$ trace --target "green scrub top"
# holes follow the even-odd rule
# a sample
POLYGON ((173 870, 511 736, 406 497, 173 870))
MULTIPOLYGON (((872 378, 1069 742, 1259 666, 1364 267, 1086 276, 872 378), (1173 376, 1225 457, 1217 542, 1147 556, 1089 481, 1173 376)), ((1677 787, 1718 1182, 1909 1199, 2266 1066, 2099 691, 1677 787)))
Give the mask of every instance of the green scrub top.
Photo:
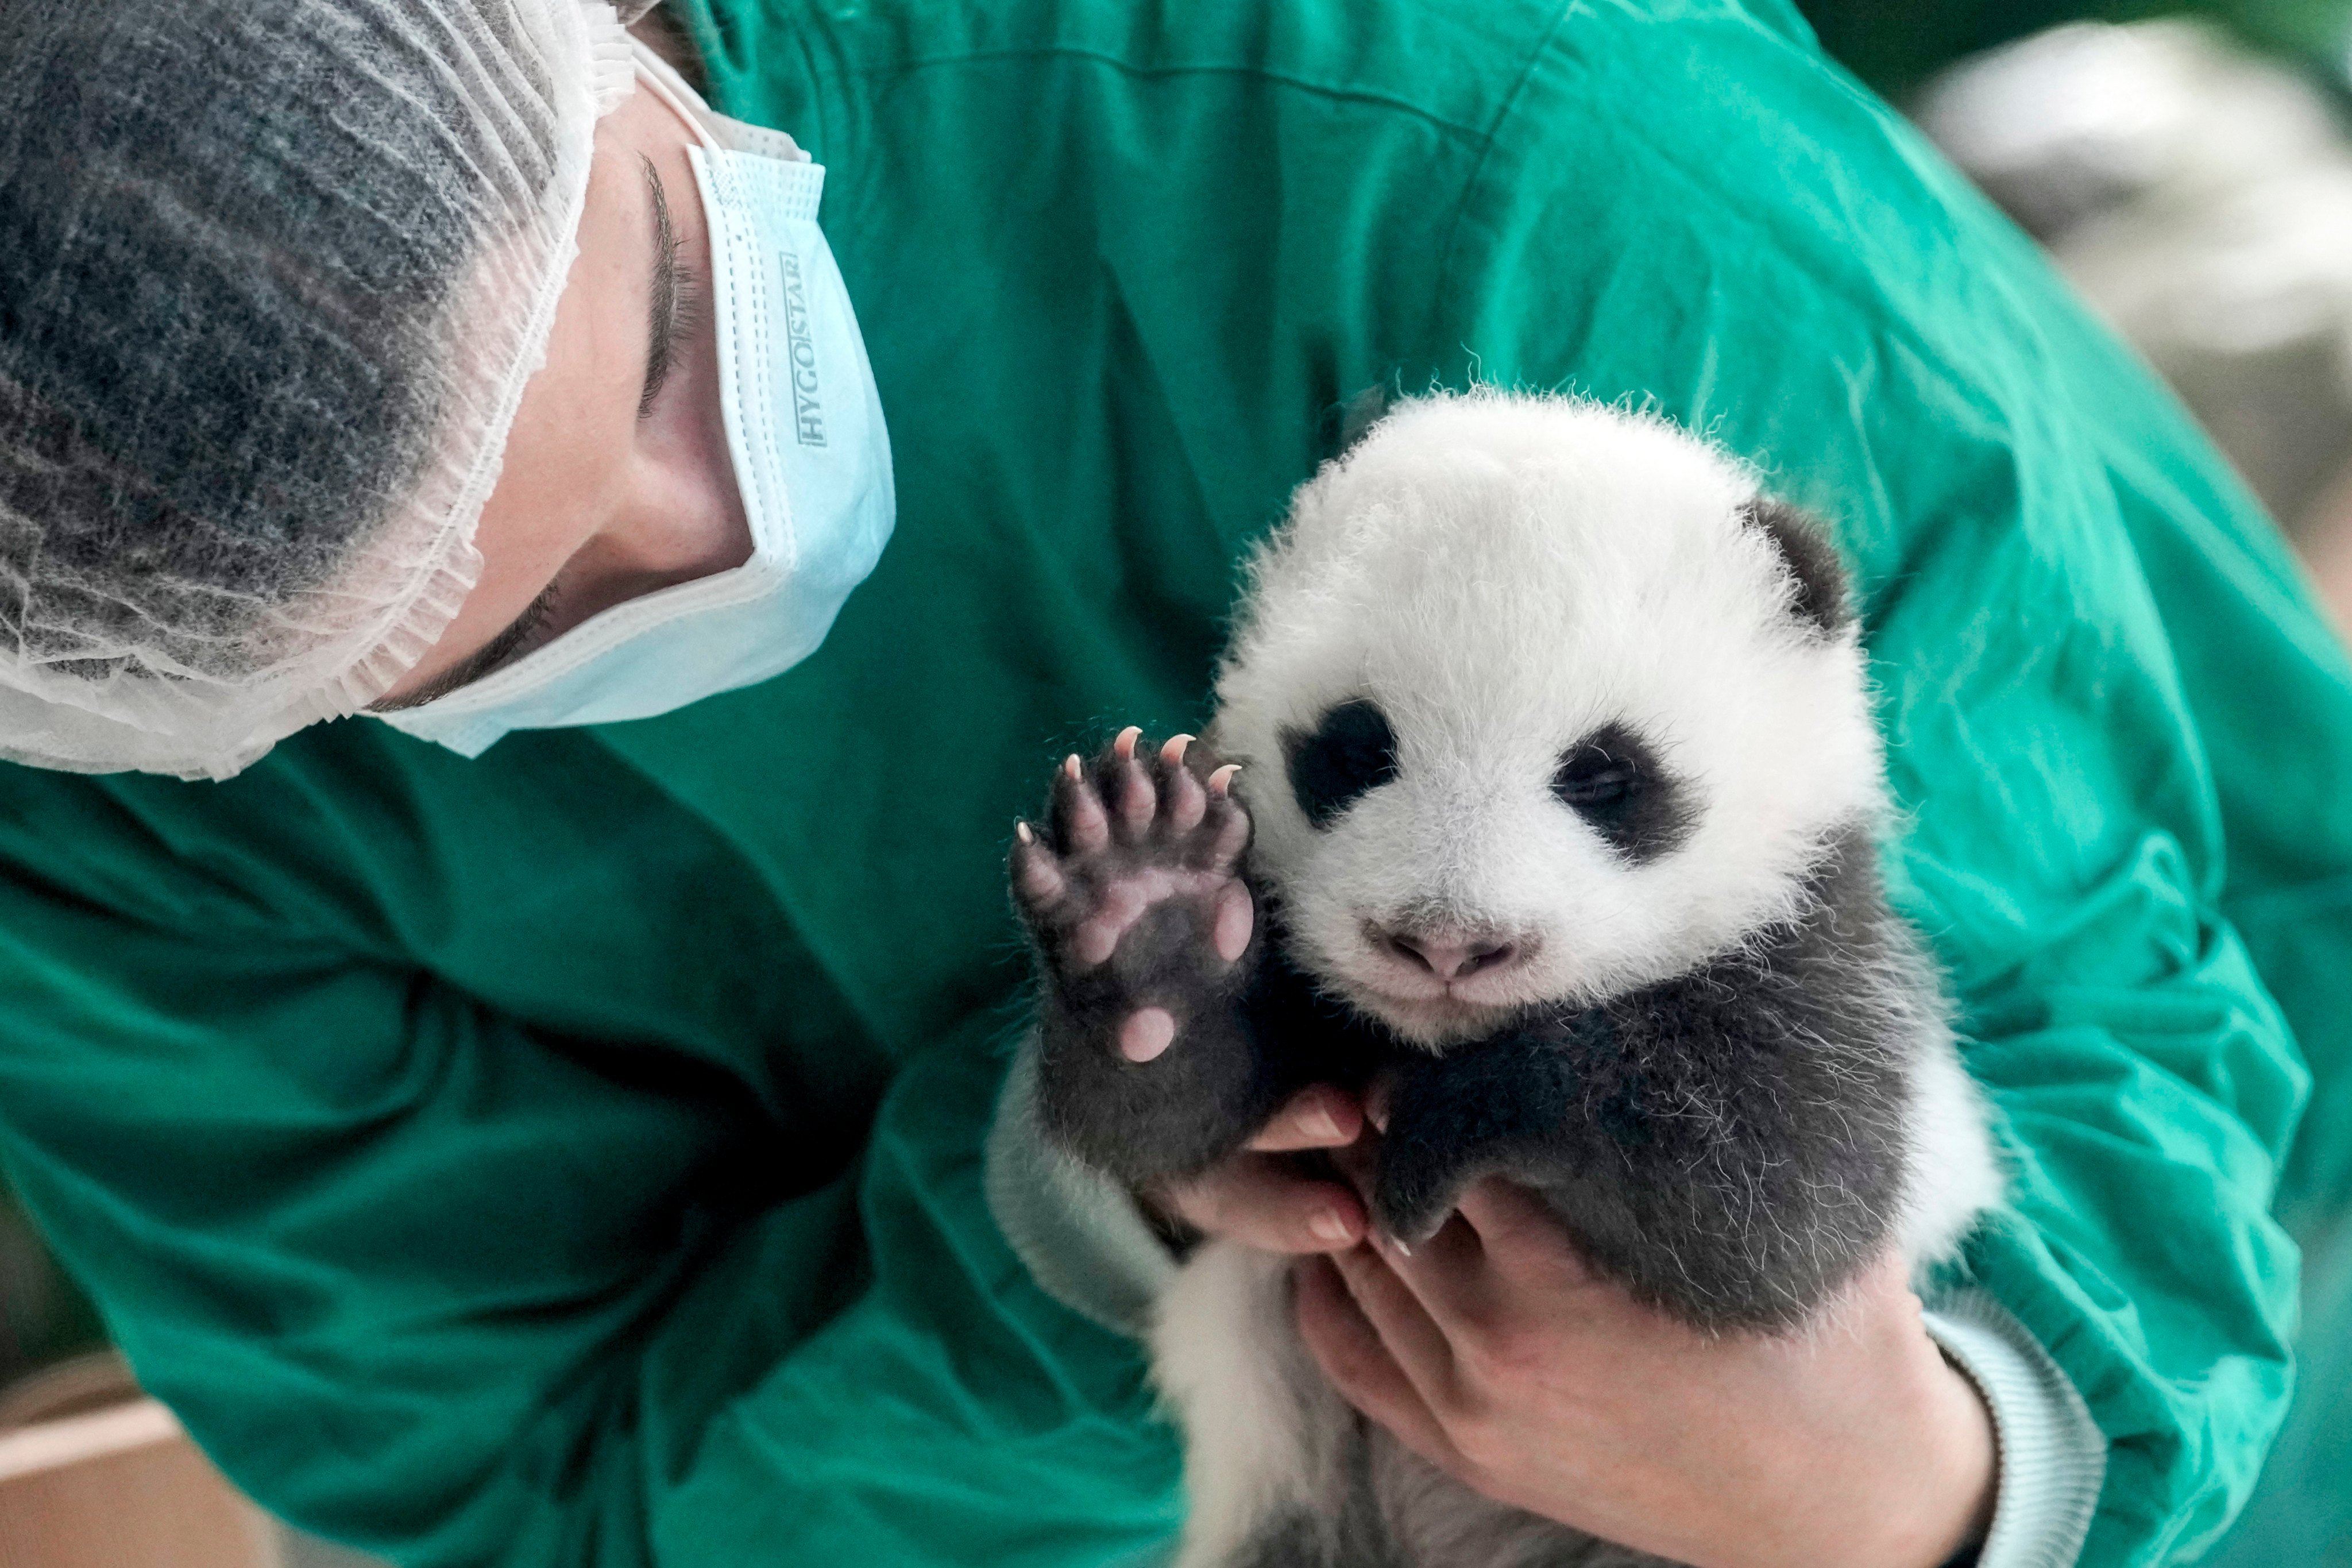
POLYGON ((2074 308, 2032 251, 1770 1, 1331 0, 1174 6, 1064 0, 686 0, 720 109, 788 130, 830 168, 823 216, 865 327, 898 457, 898 533, 818 655, 780 679, 646 722, 512 736, 473 763, 362 718, 314 728, 225 785, 0 769, 0 1152, 142 1375, 239 1484, 296 1521, 413 1564, 1075 1568, 1159 1559, 1181 1513, 1180 1459, 1129 1344, 1056 1305, 1029 1280, 987 1215, 980 1153, 1020 1011, 1023 961, 1002 888, 1002 849, 1057 753, 1131 720, 1156 732, 1197 725, 1241 551, 1273 523, 1360 389, 1492 382, 1647 401, 1767 466, 1778 489, 1830 518, 1859 572, 1902 822, 1892 881, 1954 977, 1969 1062, 1997 1106, 2014 1188, 1967 1249, 1970 1270, 2050 1349, 2113 1444, 2086 1563, 2152 1563, 2212 1540, 2247 1492, 2288 1400, 2296 1258, 2271 1207, 2342 1186, 2352 1135, 2288 1146, 2315 1056, 2328 1128, 2352 1134, 2345 943, 2352 930, 2352 674, 2257 508, 2147 375, 2074 308))

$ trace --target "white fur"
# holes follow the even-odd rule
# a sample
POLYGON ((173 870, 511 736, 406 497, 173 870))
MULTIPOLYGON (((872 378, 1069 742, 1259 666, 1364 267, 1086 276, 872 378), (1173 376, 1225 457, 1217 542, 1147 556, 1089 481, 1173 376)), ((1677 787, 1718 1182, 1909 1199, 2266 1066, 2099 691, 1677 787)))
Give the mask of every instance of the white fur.
POLYGON ((1898 1244, 1916 1272, 1950 1260, 1979 1214, 2001 1201, 2006 1183, 1996 1154, 1983 1092, 1964 1068, 1950 1032, 1937 1017, 1924 1025, 1911 1068, 1907 1161, 1903 1207, 1897 1228, 1898 1244))
POLYGON ((1228 1561, 1267 1519, 1292 1509, 1315 1510, 1325 1503, 1333 1480, 1331 1438, 1346 1424, 1338 1401, 1307 1363, 1291 1317, 1288 1258, 1213 1240, 1190 1259, 1160 1299, 1150 1341, 1155 1381, 1178 1413, 1187 1437, 1186 1481, 1190 1508, 1184 1541, 1174 1568, 1213 1568, 1228 1561))

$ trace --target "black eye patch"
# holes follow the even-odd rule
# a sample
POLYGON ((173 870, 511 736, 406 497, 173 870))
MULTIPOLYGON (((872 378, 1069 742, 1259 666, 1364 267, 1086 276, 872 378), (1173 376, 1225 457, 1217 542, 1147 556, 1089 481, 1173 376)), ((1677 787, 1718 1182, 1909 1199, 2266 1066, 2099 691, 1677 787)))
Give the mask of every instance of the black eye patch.
POLYGON ((1659 763, 1654 752, 1625 725, 1612 722, 1565 750, 1550 783, 1554 795, 1585 820, 1623 857, 1637 863, 1649 861, 1680 845, 1695 825, 1695 814, 1686 805, 1682 789, 1659 763))
POLYGON ((1313 826, 1322 828, 1362 795, 1394 778, 1398 771, 1394 732, 1377 704, 1360 698, 1337 706, 1325 713, 1313 732, 1286 731, 1284 741, 1289 780, 1300 807, 1313 826))

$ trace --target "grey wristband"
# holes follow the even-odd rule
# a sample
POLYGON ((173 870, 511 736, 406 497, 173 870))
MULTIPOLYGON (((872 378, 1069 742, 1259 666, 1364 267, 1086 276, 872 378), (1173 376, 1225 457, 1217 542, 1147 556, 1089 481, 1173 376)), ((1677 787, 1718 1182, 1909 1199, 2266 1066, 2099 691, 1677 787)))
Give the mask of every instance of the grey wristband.
POLYGON ((2066 1568, 2077 1561, 2103 1481, 2107 1445, 2076 1390, 2026 1329, 1988 1293, 1967 1288, 1937 1300, 1924 1315, 1927 1331, 1978 1387, 1991 1412, 1999 1447, 1998 1489, 1991 1530, 1973 1559, 1976 1568, 2066 1568))

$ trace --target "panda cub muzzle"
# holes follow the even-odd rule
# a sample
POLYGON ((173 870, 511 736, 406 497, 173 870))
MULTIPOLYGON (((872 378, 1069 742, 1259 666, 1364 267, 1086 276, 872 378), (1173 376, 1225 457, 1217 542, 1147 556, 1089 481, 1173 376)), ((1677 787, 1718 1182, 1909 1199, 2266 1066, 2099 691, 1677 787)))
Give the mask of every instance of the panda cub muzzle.
MULTIPOLYGON (((1785 1332, 1808 1323, 1889 1248, 1923 1269, 1944 1258, 2000 1188, 1981 1106, 1957 1061, 1937 977, 1883 894, 1875 843, 1886 805, 1863 656, 1843 570, 1824 539, 1727 455, 1662 422, 1568 399, 1475 395, 1408 402, 1298 491, 1289 518, 1255 556, 1207 733, 1150 745, 1131 728, 1093 759, 1064 762, 1041 824, 1017 828, 1010 880, 1039 963, 1034 1118, 1054 1144, 1129 1190, 1196 1173, 1240 1148, 1301 1088, 1327 1082, 1386 1102, 1368 1194, 1374 1224, 1410 1246, 1437 1230, 1468 1184, 1499 1175, 1538 1193, 1595 1268, 1659 1310, 1715 1332, 1785 1332)), ((1321 1381, 1290 1325, 1286 1264, 1213 1239, 1189 1254, 1159 1306, 1154 1373, 1185 1420, 1192 1511, 1180 1568, 1466 1568, 1648 1561, 1475 1498, 1352 1414, 1321 1381)))

